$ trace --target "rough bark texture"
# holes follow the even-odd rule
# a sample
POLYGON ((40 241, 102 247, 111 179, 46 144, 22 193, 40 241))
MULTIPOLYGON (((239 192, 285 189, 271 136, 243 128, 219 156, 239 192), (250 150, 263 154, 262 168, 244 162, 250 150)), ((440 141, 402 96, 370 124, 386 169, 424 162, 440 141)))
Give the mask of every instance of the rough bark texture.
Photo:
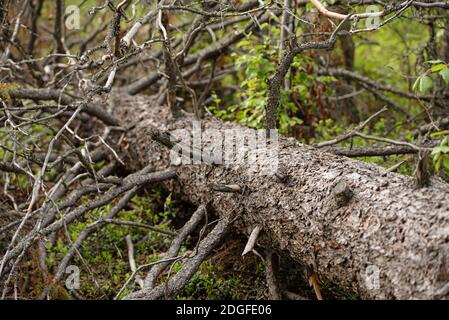
MULTIPOLYGON (((276 250, 286 250, 296 261, 309 265, 314 265, 321 280, 332 282, 342 288, 357 292, 362 298, 419 298, 434 298, 437 291, 449 281, 449 185, 434 180, 428 188, 415 189, 413 178, 393 173, 383 176, 386 170, 378 166, 327 153, 299 143, 292 139, 281 138, 279 145, 279 166, 286 180, 262 176, 250 170, 243 164, 228 168, 203 164, 178 167, 178 180, 163 184, 166 188, 195 205, 208 204, 220 217, 234 214, 238 216, 234 226, 248 235, 256 225, 263 226, 259 242, 276 250), (244 193, 232 193, 218 192, 210 188, 210 184, 237 184, 246 188, 244 193), (377 269, 379 273, 379 287, 370 280, 377 269)), ((152 163, 156 171, 170 166, 168 150, 152 140, 151 135, 152 128, 171 131, 178 128, 190 129, 192 118, 186 117, 175 119, 170 115, 167 108, 156 106, 153 99, 148 97, 111 98, 110 111, 131 128, 127 137, 130 144, 126 161, 130 166, 139 167, 152 163)), ((205 119, 202 124, 203 128, 216 128, 220 130, 239 127, 212 119, 205 119)))

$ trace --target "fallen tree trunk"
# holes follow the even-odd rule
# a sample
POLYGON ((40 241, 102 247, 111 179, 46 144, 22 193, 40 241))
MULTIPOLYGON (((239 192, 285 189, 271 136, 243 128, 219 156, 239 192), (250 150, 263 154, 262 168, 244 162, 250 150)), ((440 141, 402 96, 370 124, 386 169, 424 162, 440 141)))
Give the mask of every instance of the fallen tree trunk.
MULTIPOLYGON (((355 292, 363 298, 429 299, 444 296, 442 290, 449 281, 449 189, 447 184, 434 179, 428 188, 415 189, 413 178, 394 173, 388 173, 381 167, 324 152, 301 144, 292 139, 279 138, 279 176, 264 176, 247 168, 241 163, 230 167, 206 164, 177 166, 177 180, 164 183, 164 187, 195 205, 207 204, 220 217, 238 216, 233 226, 248 235, 257 226, 263 228, 258 242, 279 251, 286 251, 293 259, 304 264, 314 266, 321 280, 355 292), (211 186, 218 185, 239 186, 242 192, 224 192, 211 186)), ((130 129, 127 135, 129 146, 126 162, 135 169, 152 163, 154 170, 161 170, 170 166, 169 150, 154 140, 154 129, 173 131, 177 129, 192 130, 192 118, 187 116, 174 120, 168 109, 155 105, 154 99, 146 97, 125 97, 117 95, 111 104, 112 112, 121 122, 129 125, 130 129)), ((203 130, 213 128, 222 132, 227 129, 237 129, 242 127, 206 118, 202 123, 203 130)), ((205 145, 212 143, 207 137, 201 142, 205 145)))

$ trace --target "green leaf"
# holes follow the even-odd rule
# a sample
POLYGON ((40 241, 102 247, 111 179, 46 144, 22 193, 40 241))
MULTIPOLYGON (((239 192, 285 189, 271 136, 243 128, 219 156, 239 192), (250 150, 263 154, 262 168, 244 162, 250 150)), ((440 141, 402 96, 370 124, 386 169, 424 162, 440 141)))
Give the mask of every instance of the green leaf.
POLYGON ((445 170, 449 172, 449 157, 447 156, 445 156, 443 161, 443 165, 445 169, 445 170))
POLYGON ((435 162, 435 169, 438 173, 440 170, 443 158, 442 156, 438 156, 435 162))
POLYGON ((433 149, 432 154, 442 153, 445 154, 449 153, 449 146, 444 146, 444 145, 442 146, 438 146, 433 149))
POLYGON ((237 43, 236 47, 239 48, 243 47, 250 46, 251 42, 247 40, 243 40, 241 41, 238 43, 237 43))
POLYGON ((432 137, 437 138, 443 136, 447 134, 449 134, 449 130, 446 130, 437 132, 431 134, 432 137))
POLYGON ((422 76, 421 79, 419 86, 419 90, 421 93, 425 93, 429 91, 432 87, 433 85, 433 81, 431 77, 427 76, 422 76))
POLYGON ((434 73, 438 72, 444 69, 447 69, 447 65, 445 64, 436 64, 431 67, 431 72, 434 73))
POLYGON ((412 90, 417 91, 420 86, 420 83, 422 78, 420 75, 416 80, 413 86, 412 90))
POLYGON ((439 148, 441 149, 441 153, 445 153, 445 154, 449 153, 449 146, 440 146, 439 148))
POLYGON ((449 69, 446 65, 446 68, 441 70, 439 73, 442 78, 445 82, 447 84, 449 84, 449 69))

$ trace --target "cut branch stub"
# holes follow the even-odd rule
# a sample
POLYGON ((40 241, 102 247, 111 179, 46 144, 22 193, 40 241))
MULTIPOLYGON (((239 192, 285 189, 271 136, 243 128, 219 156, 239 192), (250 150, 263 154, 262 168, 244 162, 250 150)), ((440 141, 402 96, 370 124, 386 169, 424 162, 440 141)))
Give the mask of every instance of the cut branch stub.
POLYGON ((332 192, 333 196, 333 198, 338 209, 348 204, 351 199, 353 196, 353 192, 348 185, 344 180, 340 180, 335 186, 332 192))

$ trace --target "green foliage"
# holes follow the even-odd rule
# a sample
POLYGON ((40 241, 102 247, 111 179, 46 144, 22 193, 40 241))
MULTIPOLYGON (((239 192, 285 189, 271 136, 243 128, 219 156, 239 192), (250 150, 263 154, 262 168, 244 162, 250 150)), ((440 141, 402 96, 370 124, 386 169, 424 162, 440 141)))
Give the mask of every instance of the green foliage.
MULTIPOLYGON (((231 53, 236 68, 243 69, 239 76, 240 91, 236 93, 234 101, 239 101, 232 104, 225 109, 220 108, 222 100, 215 96, 214 105, 208 108, 220 119, 236 122, 252 128, 263 128, 265 111, 268 95, 268 81, 275 71, 279 60, 279 49, 277 44, 273 42, 273 35, 279 32, 278 28, 274 28, 267 24, 262 24, 262 30, 268 30, 268 35, 263 36, 263 42, 259 43, 259 38, 251 34, 237 44, 237 48, 243 51, 243 53, 231 53)), ((282 86, 277 118, 279 123, 279 131, 286 135, 291 128, 304 123, 297 115, 299 110, 298 106, 291 97, 293 94, 297 96, 297 100, 302 102, 310 108, 314 107, 314 100, 311 94, 312 89, 316 82, 325 83, 335 80, 331 77, 320 77, 313 73, 307 72, 306 66, 314 66, 315 62, 309 57, 305 55, 298 55, 292 64, 292 70, 295 70, 294 74, 289 73, 286 77, 291 79, 291 88, 287 90, 282 86)))
POLYGON ((419 76, 415 82, 414 87, 413 85, 413 90, 418 91, 424 94, 426 94, 433 86, 433 79, 429 76, 425 74, 420 76, 419 76))
POLYGON ((414 90, 424 94, 428 93, 432 88, 434 83, 433 75, 438 74, 448 86, 449 82, 449 66, 441 60, 436 60, 432 61, 427 61, 427 63, 433 65, 428 70, 417 78, 414 84, 413 89, 414 90))
POLYGON ((316 142, 318 142, 330 140, 344 133, 345 129, 340 125, 336 123, 335 122, 335 121, 331 119, 327 119, 325 120, 320 120, 320 121, 317 126, 316 133, 316 142))
POLYGON ((447 174, 449 174, 449 131, 444 131, 433 134, 434 137, 444 137, 441 141, 439 145, 440 146, 435 147, 432 152, 432 157, 435 168, 435 169, 438 173, 442 169, 444 169, 447 174))
MULTIPOLYGON (((253 128, 263 128, 263 122, 266 102, 268 94, 268 88, 267 81, 276 69, 276 51, 270 43, 272 41, 267 37, 263 38, 265 43, 254 45, 251 33, 248 37, 237 44, 237 48, 248 50, 247 53, 241 55, 233 52, 230 56, 234 59, 237 69, 245 66, 244 75, 241 79, 240 86, 242 91, 237 94, 237 99, 241 103, 231 105, 224 111, 220 111, 218 107, 212 107, 210 108, 216 115, 224 120, 231 120, 253 128)), ((266 23, 263 27, 267 28, 266 23)), ((219 103, 222 101, 215 100, 219 103)))
MULTIPOLYGON (((241 275, 232 274, 228 275, 224 275, 210 262, 206 262, 201 265, 199 270, 192 278, 189 282, 180 292, 176 298, 181 300, 186 299, 191 299, 191 297, 195 297, 196 299, 217 300, 239 300, 246 298, 246 291, 241 288, 245 286, 245 279, 243 279, 241 275)), ((263 286, 263 283, 253 284, 256 285, 263 286)))

